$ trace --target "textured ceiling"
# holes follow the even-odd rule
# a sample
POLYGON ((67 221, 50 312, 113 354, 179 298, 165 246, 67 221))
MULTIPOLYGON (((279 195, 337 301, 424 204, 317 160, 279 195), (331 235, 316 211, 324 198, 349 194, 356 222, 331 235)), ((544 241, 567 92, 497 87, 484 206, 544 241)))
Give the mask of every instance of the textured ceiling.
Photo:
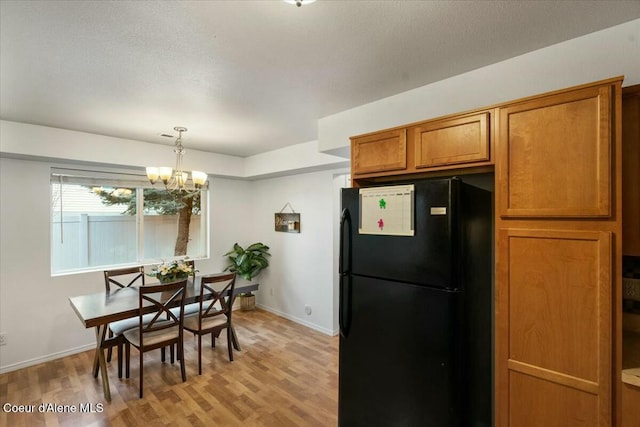
POLYGON ((640 1, 349 1, 321 0, 300 8, 278 1, 0 1, 0 118, 9 120, 171 145, 174 141, 159 134, 172 134, 174 125, 190 128, 184 136, 184 146, 213 152, 245 156, 316 139, 319 118, 474 69, 640 17, 640 1))

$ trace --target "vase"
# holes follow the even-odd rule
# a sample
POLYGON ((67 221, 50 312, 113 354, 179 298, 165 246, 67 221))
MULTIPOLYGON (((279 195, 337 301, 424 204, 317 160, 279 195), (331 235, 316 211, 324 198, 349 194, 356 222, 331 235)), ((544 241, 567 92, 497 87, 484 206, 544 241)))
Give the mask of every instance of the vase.
POLYGON ((163 275, 157 276, 157 277, 161 284, 165 284, 174 282, 186 279, 189 276, 185 274, 183 275, 167 275, 161 276, 163 275))

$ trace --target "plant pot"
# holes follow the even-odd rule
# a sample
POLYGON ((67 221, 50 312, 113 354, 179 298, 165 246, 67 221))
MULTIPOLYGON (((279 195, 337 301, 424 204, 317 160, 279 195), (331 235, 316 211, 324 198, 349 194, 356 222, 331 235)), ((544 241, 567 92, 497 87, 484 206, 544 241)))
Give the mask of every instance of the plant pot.
POLYGON ((161 284, 165 284, 183 280, 187 278, 188 276, 189 275, 177 276, 172 275, 170 276, 162 276, 158 277, 158 279, 161 284))
POLYGON ((241 311, 248 311, 255 310, 255 295, 241 295, 240 298, 240 307, 241 311))

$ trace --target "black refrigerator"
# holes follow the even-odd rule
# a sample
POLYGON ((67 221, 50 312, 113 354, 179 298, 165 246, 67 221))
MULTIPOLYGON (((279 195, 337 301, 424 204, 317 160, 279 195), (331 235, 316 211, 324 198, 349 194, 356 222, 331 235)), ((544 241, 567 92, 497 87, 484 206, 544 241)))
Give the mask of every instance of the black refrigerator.
POLYGON ((339 290, 339 405, 338 424, 342 427, 492 426, 492 322, 492 192, 465 183, 459 177, 411 182, 380 187, 343 189, 340 241, 339 290))

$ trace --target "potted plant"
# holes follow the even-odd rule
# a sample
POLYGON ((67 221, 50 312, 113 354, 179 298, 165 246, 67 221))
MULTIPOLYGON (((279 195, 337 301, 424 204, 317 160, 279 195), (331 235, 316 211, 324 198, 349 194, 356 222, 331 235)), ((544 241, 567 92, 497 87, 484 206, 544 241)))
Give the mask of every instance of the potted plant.
MULTIPOLYGON (((224 255, 228 257, 230 264, 223 270, 234 272, 240 277, 248 281, 250 281, 264 269, 268 267, 269 263, 266 257, 270 256, 269 252, 269 247, 260 242, 256 242, 245 248, 241 247, 238 243, 234 244, 233 249, 224 255)), ((255 296, 250 292, 241 294, 241 310, 251 310, 255 308, 255 296)))

